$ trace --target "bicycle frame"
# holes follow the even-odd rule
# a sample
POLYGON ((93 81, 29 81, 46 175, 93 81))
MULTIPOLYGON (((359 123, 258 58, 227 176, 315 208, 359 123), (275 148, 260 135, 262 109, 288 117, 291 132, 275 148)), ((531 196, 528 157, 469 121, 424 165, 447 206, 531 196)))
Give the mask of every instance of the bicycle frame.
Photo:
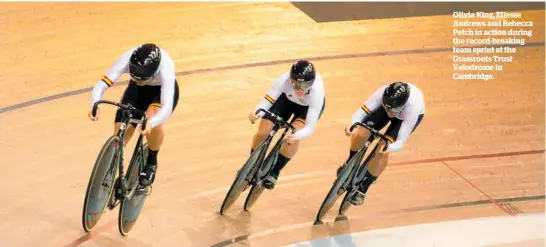
MULTIPOLYGON (((121 109, 122 113, 122 118, 119 131, 116 135, 120 140, 119 150, 118 155, 118 172, 120 180, 120 184, 121 194, 125 200, 129 200, 132 196, 133 193, 127 195, 127 187, 128 187, 126 178, 124 176, 124 156, 125 148, 124 137, 127 126, 130 122, 142 123, 142 129, 145 129, 147 118, 145 112, 135 108, 129 104, 122 104, 105 100, 100 100, 94 104, 92 115, 95 116, 98 105, 103 103, 117 106, 121 109), (132 121, 133 113, 137 113, 143 116, 143 120, 136 121, 132 121)), ((131 161, 135 156, 138 152, 138 148, 142 153, 144 152, 142 144, 142 135, 139 135, 131 161)))
POLYGON ((354 188, 361 182, 365 175, 365 171, 366 171, 368 166, 368 162, 374 157, 379 146, 378 143, 366 158, 364 162, 361 162, 362 158, 364 158, 365 153, 374 140, 379 137, 387 142, 383 150, 387 149, 389 144, 389 140, 382 134, 378 131, 363 123, 357 122, 351 126, 351 132, 355 126, 362 126, 370 131, 370 135, 362 147, 355 156, 360 155, 356 169, 356 170, 351 173, 350 178, 351 187, 354 188), (356 172, 356 179, 354 176, 354 172, 356 172))
POLYGON ((322 203, 317 214, 315 224, 321 223, 322 219, 331 208, 339 196, 345 194, 339 209, 339 214, 342 215, 347 211, 350 206, 349 199, 354 195, 365 175, 369 161, 375 154, 379 145, 376 145, 370 154, 362 164, 362 160, 373 141, 378 137, 388 142, 385 148, 387 148, 389 143, 387 138, 376 130, 363 123, 357 122, 350 127, 350 131, 352 132, 354 128, 358 125, 365 127, 370 131, 370 135, 364 144, 351 159, 346 162, 343 169, 338 174, 326 197, 322 203))
POLYGON ((252 170, 252 181, 255 182, 263 177, 263 175, 269 171, 263 172, 266 164, 262 158, 265 156, 275 135, 281 128, 286 128, 282 134, 279 139, 276 143, 271 151, 268 155, 268 158, 274 158, 269 155, 275 154, 279 150, 282 145, 283 141, 289 130, 293 133, 295 132, 295 128, 289 123, 284 120, 280 117, 270 112, 263 109, 258 109, 257 114, 261 111, 273 117, 277 121, 274 121, 274 126, 265 140, 266 146, 265 150, 263 154, 262 153, 259 160, 261 164, 253 169, 258 169, 257 172, 258 176, 254 176, 256 171, 252 170))
POLYGON ((264 176, 262 175, 269 173, 273 159, 279 150, 287 133, 290 128, 294 134, 296 128, 294 127, 283 119, 275 114, 260 108, 254 113, 257 114, 262 111, 268 116, 272 118, 274 125, 266 138, 260 142, 242 167, 238 170, 235 180, 232 184, 224 200, 220 209, 220 214, 223 215, 226 210, 233 205, 233 204, 241 194, 244 191, 250 187, 252 188, 245 201, 244 207, 246 211, 252 206, 264 189, 260 184, 264 176), (286 129, 269 154, 268 155, 268 150, 275 135, 281 128, 286 128, 286 129), (267 162, 263 162, 265 158, 267 162))

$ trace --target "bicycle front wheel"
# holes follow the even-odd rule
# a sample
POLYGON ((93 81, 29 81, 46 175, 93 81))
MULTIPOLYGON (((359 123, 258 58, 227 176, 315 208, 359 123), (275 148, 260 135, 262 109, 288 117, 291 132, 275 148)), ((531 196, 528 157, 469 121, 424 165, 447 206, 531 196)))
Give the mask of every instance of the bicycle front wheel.
POLYGON ((114 182, 118 168, 120 139, 116 136, 112 136, 104 144, 97 158, 88 183, 84 201, 82 219, 82 224, 85 231, 90 232, 99 221, 105 210, 108 202, 114 190, 114 182))
POLYGON ((223 215, 226 210, 233 205, 233 204, 237 199, 250 182, 254 174, 249 174, 253 171, 258 169, 253 169, 257 164, 261 163, 260 161, 263 156, 263 154, 266 150, 267 146, 265 142, 263 142, 254 150, 246 162, 243 166, 239 171, 226 196, 224 200, 220 209, 220 214, 223 215))

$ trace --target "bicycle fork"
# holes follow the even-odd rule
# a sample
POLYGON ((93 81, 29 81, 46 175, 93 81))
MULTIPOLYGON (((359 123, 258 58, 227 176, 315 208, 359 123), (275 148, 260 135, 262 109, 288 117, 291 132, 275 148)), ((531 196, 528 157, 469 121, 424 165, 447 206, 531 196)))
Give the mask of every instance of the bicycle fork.
MULTIPOLYGON (((352 173, 349 177, 347 183, 346 183, 341 187, 343 187, 345 191, 353 191, 357 186, 359 182, 362 178, 362 169, 367 169, 367 163, 365 167, 362 167, 361 162, 360 162, 362 158, 359 158, 360 161, 353 167, 353 171, 350 173, 352 173)), ((355 155, 364 156, 366 151, 371 143, 371 141, 367 140, 361 150, 355 155)))
POLYGON ((120 137, 121 143, 120 147, 120 152, 117 154, 121 157, 119 157, 119 184, 121 192, 120 195, 124 197, 126 199, 128 199, 125 192, 127 187, 127 183, 123 176, 124 164, 124 146, 125 144, 123 139, 125 130, 127 126, 125 122, 122 122, 119 129, 118 136, 120 137))

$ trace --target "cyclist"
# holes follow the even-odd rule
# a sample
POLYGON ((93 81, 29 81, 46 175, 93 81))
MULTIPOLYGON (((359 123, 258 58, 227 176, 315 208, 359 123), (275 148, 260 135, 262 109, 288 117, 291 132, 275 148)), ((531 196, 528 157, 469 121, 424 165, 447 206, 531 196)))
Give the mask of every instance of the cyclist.
MULTIPOLYGON (((380 140, 378 150, 375 156, 370 160, 366 174, 360 185, 358 191, 351 199, 351 203, 355 205, 361 205, 370 186, 384 170, 387 164, 389 153, 399 151, 403 148, 411 133, 417 128, 424 116, 425 108, 425 104, 423 95, 420 89, 413 84, 408 82, 395 82, 388 85, 385 85, 376 90, 353 115, 351 125, 360 121, 377 130, 382 130, 390 121, 390 125, 386 131, 385 135, 389 141, 388 150, 382 151, 386 144, 384 140, 380 140)), ((350 125, 345 128, 345 134, 351 137, 350 155, 344 164, 337 171, 338 175, 346 164, 364 144, 369 137, 370 133, 368 129, 358 126, 351 132, 350 125)))
MULTIPOLYGON (((156 45, 152 43, 146 43, 126 51, 121 55, 109 70, 94 87, 92 93, 91 110, 95 102, 100 101, 107 88, 111 87, 119 78, 123 73, 129 73, 131 79, 121 99, 121 103, 128 103, 137 108, 146 112, 146 115, 149 120, 141 134, 146 137, 149 148, 148 152, 147 163, 139 177, 139 182, 143 187, 153 183, 157 169, 157 156, 164 138, 164 134, 162 126, 172 113, 176 107, 179 96, 179 91, 178 84, 175 77, 175 68, 173 60, 167 52, 156 45)), ((124 143, 129 142, 136 126, 135 122, 127 127, 124 143)), ((122 112, 118 110, 115 116, 114 132, 118 132, 121 124, 122 112)), ((96 115, 92 117, 92 109, 88 114, 89 118, 94 121, 98 120, 100 111, 97 109, 96 115)), ((138 115, 132 117, 139 119, 143 117, 138 115)))
POLYGON ((261 108, 267 110, 287 120, 293 115, 292 121, 288 121, 295 127, 296 131, 294 134, 287 137, 282 145, 277 161, 269 175, 264 179, 264 187, 268 189, 273 189, 281 171, 286 165, 290 159, 294 157, 299 147, 299 142, 311 136, 315 129, 316 125, 324 110, 325 104, 325 92, 323 80, 320 74, 317 73, 314 65, 310 62, 306 60, 299 60, 292 64, 290 70, 280 75, 274 82, 272 86, 265 96, 256 107, 249 115, 249 119, 253 124, 258 118, 263 117, 257 131, 253 138, 251 148, 252 153, 257 145, 267 137, 271 131, 274 125, 274 120, 263 116, 263 111, 256 115, 256 111, 261 108))

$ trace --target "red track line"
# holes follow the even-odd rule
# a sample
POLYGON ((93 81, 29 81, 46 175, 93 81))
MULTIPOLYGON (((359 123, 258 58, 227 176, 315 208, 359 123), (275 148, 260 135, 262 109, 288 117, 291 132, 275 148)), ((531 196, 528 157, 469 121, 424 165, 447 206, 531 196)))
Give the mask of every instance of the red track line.
POLYGON ((523 155, 536 154, 540 154, 546 151, 543 149, 540 150, 533 150, 513 152, 507 152, 487 154, 482 154, 462 156, 443 157, 439 158, 426 159, 409 161, 405 161, 388 164, 390 166, 407 165, 440 162, 465 160, 485 158, 507 157, 523 155))
POLYGON ((494 204, 499 208, 511 216, 515 216, 516 214, 512 212, 511 212, 504 208, 493 198, 486 193, 473 183, 461 174, 451 167, 446 163, 442 161, 442 162, 445 166, 451 170, 463 179, 469 184, 477 190, 484 195, 494 204))

